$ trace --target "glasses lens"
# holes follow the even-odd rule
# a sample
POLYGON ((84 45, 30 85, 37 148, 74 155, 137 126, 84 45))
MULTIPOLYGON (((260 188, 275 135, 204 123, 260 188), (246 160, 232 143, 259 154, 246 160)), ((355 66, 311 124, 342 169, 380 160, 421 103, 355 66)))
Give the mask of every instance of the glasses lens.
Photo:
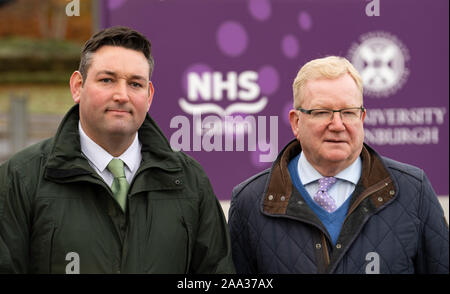
MULTIPOLYGON (((339 111, 340 113, 340 117, 343 122, 351 123, 359 120, 361 116, 361 111, 363 111, 359 108, 349 108, 347 109, 343 109, 339 111)), ((315 109, 317 110, 312 110, 310 114, 311 114, 312 119, 322 122, 328 121, 332 121, 334 117, 334 113, 335 111, 324 109, 315 109)))
POLYGON ((357 108, 359 109, 352 108, 354 109, 343 109, 341 112, 341 116, 344 121, 351 122, 359 120, 361 115, 361 109, 357 108))
POLYGON ((330 119, 333 114, 333 111, 322 109, 318 109, 316 110, 312 110, 311 113, 311 117, 316 120, 321 121, 331 120, 330 119))

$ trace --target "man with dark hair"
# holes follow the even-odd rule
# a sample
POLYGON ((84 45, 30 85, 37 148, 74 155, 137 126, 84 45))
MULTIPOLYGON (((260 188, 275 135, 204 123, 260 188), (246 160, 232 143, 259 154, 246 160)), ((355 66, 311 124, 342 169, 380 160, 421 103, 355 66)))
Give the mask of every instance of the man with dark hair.
POLYGON ((103 46, 117 46, 142 52, 147 60, 149 65, 149 79, 150 81, 154 66, 154 61, 151 52, 151 44, 142 34, 134 30, 130 30, 126 27, 117 26, 112 29, 101 31, 93 35, 85 44, 81 54, 80 64, 78 70, 81 74, 83 78, 83 83, 86 78, 88 69, 91 63, 93 53, 103 46))
POLYGON ((140 33, 125 27, 112 27, 96 34, 84 45, 79 69, 70 77, 70 89, 76 105, 70 109, 62 121, 55 136, 21 151, 0 166, 0 272, 9 273, 233 273, 229 234, 223 213, 206 175, 197 161, 180 152, 174 152, 158 127, 148 114, 154 92, 150 79, 153 66, 150 42, 140 33))

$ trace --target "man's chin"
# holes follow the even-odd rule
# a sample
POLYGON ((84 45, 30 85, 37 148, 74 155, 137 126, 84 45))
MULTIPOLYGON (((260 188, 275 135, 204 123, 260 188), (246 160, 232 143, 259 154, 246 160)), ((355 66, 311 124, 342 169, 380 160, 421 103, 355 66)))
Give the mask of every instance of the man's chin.
POLYGON ((334 150, 332 151, 327 153, 324 157, 327 161, 335 163, 338 163, 349 159, 349 154, 347 151, 341 150, 334 150))
POLYGON ((113 137, 122 137, 131 135, 136 133, 137 129, 135 129, 127 125, 121 124, 115 124, 109 126, 105 129, 105 133, 113 137))

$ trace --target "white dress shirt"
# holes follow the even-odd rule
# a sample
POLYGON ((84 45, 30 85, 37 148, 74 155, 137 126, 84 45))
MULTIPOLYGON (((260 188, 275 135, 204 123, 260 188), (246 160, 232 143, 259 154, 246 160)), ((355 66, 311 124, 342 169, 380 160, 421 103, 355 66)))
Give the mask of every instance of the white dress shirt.
POLYGON ((125 175, 127 180, 130 184, 139 167, 142 158, 141 151, 142 146, 138 139, 137 133, 132 143, 127 150, 118 157, 114 157, 91 139, 86 134, 82 128, 80 121, 79 123, 79 128, 81 151, 86 157, 90 165, 103 179, 111 188, 114 177, 111 172, 107 168, 107 166, 112 159, 115 158, 121 159, 124 163, 125 175))
MULTIPOLYGON (((353 192, 360 178, 362 169, 362 162, 359 156, 350 166, 338 173, 335 177, 337 180, 335 184, 328 190, 328 193, 335 201, 337 209, 344 203, 353 192)), ((298 163, 298 172, 301 182, 309 194, 313 198, 319 187, 318 180, 323 177, 308 161, 302 151, 298 163)))

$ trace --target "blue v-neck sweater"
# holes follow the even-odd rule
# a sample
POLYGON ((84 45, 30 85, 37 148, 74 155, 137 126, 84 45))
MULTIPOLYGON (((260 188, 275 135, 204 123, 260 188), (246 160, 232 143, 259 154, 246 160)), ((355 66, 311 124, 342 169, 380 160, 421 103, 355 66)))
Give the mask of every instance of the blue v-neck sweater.
POLYGON ((333 245, 336 245, 337 240, 343 223, 348 210, 351 197, 348 198, 338 209, 331 213, 329 213, 317 204, 316 203, 306 190, 301 182, 298 172, 298 162, 301 154, 299 154, 289 162, 288 167, 289 172, 293 183, 295 187, 302 196, 311 209, 314 211, 321 221, 326 228, 332 240, 333 245))

